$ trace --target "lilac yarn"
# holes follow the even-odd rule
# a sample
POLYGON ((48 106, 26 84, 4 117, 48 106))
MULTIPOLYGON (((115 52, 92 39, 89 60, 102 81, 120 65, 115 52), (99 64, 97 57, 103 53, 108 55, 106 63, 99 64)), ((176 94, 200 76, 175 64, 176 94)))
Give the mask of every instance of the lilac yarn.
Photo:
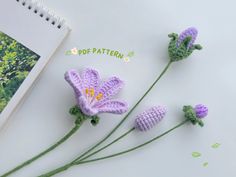
POLYGON ((196 114, 197 118, 201 118, 199 119, 206 117, 208 113, 208 109, 205 105, 201 104, 197 104, 199 105, 196 105, 194 109, 196 114))
POLYGON ((162 120, 166 114, 166 108, 162 106, 155 106, 143 112, 136 117, 135 122, 135 128, 141 131, 146 131, 151 129, 152 128, 162 120))
POLYGON ((188 37, 192 37, 191 38, 190 42, 189 42, 187 47, 190 48, 192 47, 196 39, 198 32, 196 28, 192 27, 191 27, 187 29, 182 32, 179 36, 177 43, 177 47, 179 47, 182 42, 188 37))
POLYGON ((99 113, 106 113, 121 114, 127 111, 128 109, 126 102, 111 99, 121 90, 123 86, 123 82, 117 77, 112 77, 105 81, 101 81, 98 71, 93 69, 87 68, 80 74, 75 70, 71 69, 65 73, 65 79, 72 87, 75 93, 77 104, 83 113, 89 116, 93 116, 99 113))

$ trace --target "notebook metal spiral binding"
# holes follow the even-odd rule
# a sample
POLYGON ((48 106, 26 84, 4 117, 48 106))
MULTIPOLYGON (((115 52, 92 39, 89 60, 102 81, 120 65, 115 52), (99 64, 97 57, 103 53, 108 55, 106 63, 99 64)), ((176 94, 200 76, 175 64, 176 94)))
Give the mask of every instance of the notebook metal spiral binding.
POLYGON ((55 26, 59 29, 61 29, 65 27, 65 20, 60 18, 61 17, 56 16, 52 11, 42 5, 39 1, 31 0, 17 0, 15 1, 21 4, 21 5, 25 7, 29 10, 38 15, 39 15, 39 17, 43 18, 50 23, 55 26))

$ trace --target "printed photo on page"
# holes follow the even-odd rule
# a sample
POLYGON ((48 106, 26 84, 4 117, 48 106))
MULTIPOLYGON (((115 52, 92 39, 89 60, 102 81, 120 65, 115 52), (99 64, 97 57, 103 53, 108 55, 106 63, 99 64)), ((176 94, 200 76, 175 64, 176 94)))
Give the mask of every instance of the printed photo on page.
POLYGON ((10 100, 14 97, 14 95, 23 82, 37 62, 39 60, 40 56, 25 46, 3 32, 0 31, 0 113, 2 112, 7 105, 10 100))

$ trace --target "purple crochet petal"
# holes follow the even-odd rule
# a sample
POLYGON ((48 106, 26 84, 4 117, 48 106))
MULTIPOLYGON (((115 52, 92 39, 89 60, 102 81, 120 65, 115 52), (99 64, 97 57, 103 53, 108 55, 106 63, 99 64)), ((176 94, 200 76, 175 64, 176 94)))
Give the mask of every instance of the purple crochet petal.
POLYGON ((155 106, 143 112, 136 117, 135 122, 135 128, 141 131, 146 131, 151 129, 152 128, 162 120, 166 114, 166 108, 162 106, 155 106))
POLYGON ((98 109, 94 108, 92 108, 90 104, 84 96, 80 96, 82 97, 77 98, 77 104, 78 104, 80 108, 83 113, 89 116, 93 116, 97 114, 98 113, 98 109))
POLYGON ((102 93, 102 99, 95 104, 95 106, 101 105, 102 104, 113 96, 117 94, 122 88, 124 84, 123 81, 122 81, 117 77, 112 77, 107 81, 103 83, 98 91, 98 94, 102 93))
POLYGON ((76 71, 74 70, 70 70, 65 73, 65 79, 73 88, 76 94, 76 97, 77 105, 85 115, 92 116, 93 116, 99 113, 106 112, 118 114, 121 114, 127 111, 127 104, 123 102, 115 101, 110 101, 110 98, 119 92, 123 85, 123 83, 119 78, 115 77, 110 78, 110 79, 102 84, 100 84, 100 78, 98 73, 96 70, 87 68, 83 71, 81 75, 76 71))
POLYGON ((101 113, 106 113, 104 112, 109 113, 120 114, 124 113, 128 110, 128 106, 126 102, 116 101, 108 101, 104 103, 98 107, 98 112, 101 113))
POLYGON ((179 36, 177 43, 177 48, 187 37, 191 37, 191 40, 188 45, 188 48, 192 47, 196 39, 198 32, 196 28, 192 27, 191 27, 187 29, 182 32, 179 36))
POLYGON ((92 88, 95 90, 95 94, 98 88, 100 83, 100 77, 98 71, 95 70, 90 68, 86 68, 85 71, 84 69, 81 75, 83 82, 84 89, 85 88, 92 88))
POLYGON ((77 97, 81 96, 83 92, 83 85, 81 77, 80 77, 78 72, 76 70, 72 69, 68 71, 67 71, 64 76, 66 81, 71 85, 75 92, 76 96, 77 97))

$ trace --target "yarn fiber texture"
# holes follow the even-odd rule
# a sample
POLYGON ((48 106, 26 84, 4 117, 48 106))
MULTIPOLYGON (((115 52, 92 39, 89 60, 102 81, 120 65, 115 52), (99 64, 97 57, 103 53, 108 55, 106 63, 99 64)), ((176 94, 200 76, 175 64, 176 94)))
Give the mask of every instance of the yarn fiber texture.
POLYGON ((195 41, 197 37, 198 32, 196 28, 192 27, 189 28, 185 30, 179 35, 175 33, 170 34, 168 35, 171 39, 170 43, 169 44, 168 51, 170 59, 172 62, 181 60, 186 58, 191 55, 193 51, 197 49, 198 50, 202 49, 202 47, 198 44, 194 44, 195 41))
POLYGON ((194 108, 190 105, 186 106, 183 107, 183 109, 185 118, 191 121, 192 124, 195 125, 197 124, 201 126, 202 128, 204 125, 204 124, 202 120, 201 119, 207 116, 208 112, 208 108, 205 106, 201 104, 196 105, 194 108))
POLYGON ((207 116, 208 112, 208 108, 204 105, 203 104, 200 104, 196 105, 194 109, 197 117, 201 119, 207 116))
POLYGON ((74 91, 77 105, 84 114, 88 116, 94 116, 100 113, 105 113, 122 114, 128 110, 128 106, 126 102, 118 100, 113 100, 113 97, 119 93, 123 86, 123 81, 118 78, 114 76, 105 81, 101 80, 98 71, 90 68, 87 68, 80 73, 73 69, 68 70, 65 74, 65 80, 70 84, 74 91))
POLYGON ((136 116, 135 123, 135 128, 141 131, 147 131, 154 127, 156 125, 165 117, 166 113, 167 112, 165 107, 161 106, 156 106, 147 110, 136 116))

